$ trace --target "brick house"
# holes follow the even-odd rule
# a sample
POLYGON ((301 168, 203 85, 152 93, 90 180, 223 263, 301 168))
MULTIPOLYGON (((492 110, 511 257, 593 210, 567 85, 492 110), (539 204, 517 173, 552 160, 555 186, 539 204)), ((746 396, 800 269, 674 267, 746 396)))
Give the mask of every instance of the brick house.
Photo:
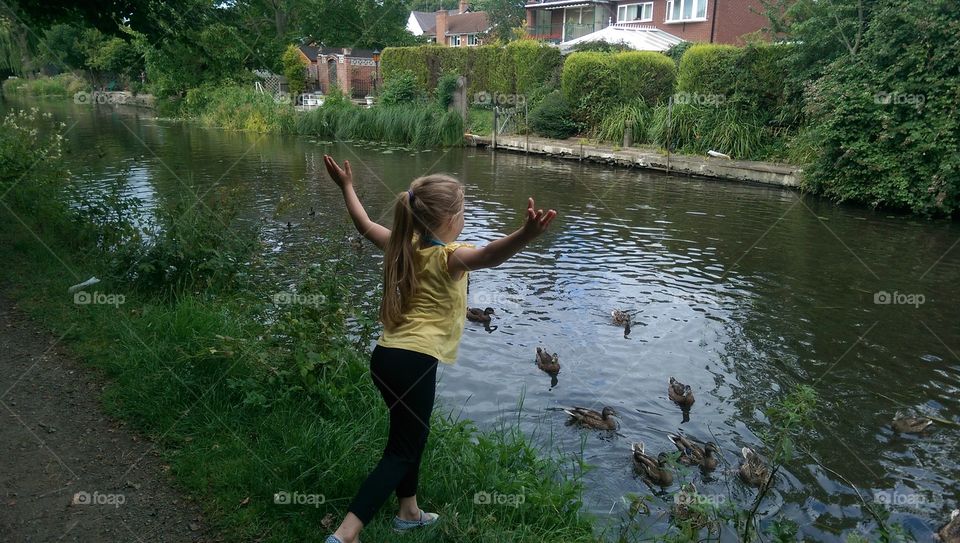
POLYGON ((380 83, 374 81, 378 74, 377 64, 374 60, 372 50, 353 48, 340 48, 311 45, 303 45, 299 47, 300 55, 308 62, 307 71, 307 90, 328 93, 332 86, 338 86, 348 97, 361 98, 374 92, 375 86, 380 83))
POLYGON ((458 9, 452 10, 440 10, 436 12, 424 12, 412 11, 408 19, 407 30, 418 36, 425 36, 429 41, 450 46, 474 46, 483 44, 483 35, 491 29, 486 12, 480 11, 474 12, 469 10, 469 0, 460 0, 458 9))
POLYGON ((758 13, 761 9, 761 0, 528 0, 526 7, 528 36, 561 44, 601 30, 609 26, 655 29, 688 41, 742 45, 744 35, 762 29, 767 23, 766 17, 758 13))

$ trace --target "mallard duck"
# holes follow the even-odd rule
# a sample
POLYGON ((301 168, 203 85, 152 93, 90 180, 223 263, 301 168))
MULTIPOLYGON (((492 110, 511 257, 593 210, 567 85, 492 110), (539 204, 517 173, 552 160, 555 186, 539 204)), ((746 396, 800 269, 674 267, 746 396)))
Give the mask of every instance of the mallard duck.
POLYGON ((611 312, 612 319, 614 324, 620 326, 628 326, 631 320, 631 316, 628 312, 618 309, 616 309, 611 312))
POLYGON ((614 409, 608 406, 604 407, 601 412, 586 408, 575 406, 564 410, 573 420, 581 425, 597 429, 615 430, 618 426, 614 409))
POLYGON ((891 426, 894 431, 900 433, 921 433, 928 427, 934 423, 930 418, 906 416, 898 412, 891 423, 891 426))
POLYGON ((645 445, 641 442, 632 444, 634 469, 645 479, 651 483, 661 487, 666 487, 671 485, 673 481, 673 474, 669 467, 669 458, 667 454, 662 452, 658 455, 656 459, 649 455, 645 454, 645 445))
POLYGON ((708 442, 702 445, 694 440, 678 434, 668 434, 668 438, 674 444, 681 454, 679 461, 684 464, 689 465, 697 465, 706 470, 712 470, 716 468, 719 462, 717 455, 720 451, 718 446, 712 442, 708 442))
POLYGON ((743 459, 739 468, 738 473, 740 477, 746 484, 759 488, 768 483, 770 476, 770 468, 764 459, 752 449, 748 447, 743 447, 741 451, 743 459))
POLYGON ((674 377, 670 377, 668 389, 668 395, 669 399, 676 403, 683 409, 689 409, 695 402, 695 398, 691 387, 678 381, 674 377))
POLYGON ((467 308, 466 313, 466 318, 472 322, 488 323, 491 321, 491 315, 495 315, 494 308, 488 307, 484 309, 474 308, 467 308))
POLYGON ((547 373, 552 374, 557 374, 560 370, 559 356, 555 352, 551 355, 544 349, 537 347, 536 357, 536 361, 538 368, 547 373))
POLYGON ((943 543, 960 543, 960 509, 956 509, 952 511, 950 519, 937 533, 939 540, 943 543))

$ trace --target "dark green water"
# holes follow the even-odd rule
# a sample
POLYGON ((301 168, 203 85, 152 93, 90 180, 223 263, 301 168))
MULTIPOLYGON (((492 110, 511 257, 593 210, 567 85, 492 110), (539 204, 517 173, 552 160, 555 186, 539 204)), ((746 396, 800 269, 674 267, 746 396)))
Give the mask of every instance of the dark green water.
MULTIPOLYGON (((392 196, 419 174, 449 171, 467 186, 466 241, 482 243, 516 228, 528 194, 560 213, 553 230, 503 267, 472 274, 470 304, 497 308, 496 332, 467 324, 458 364, 443 369, 438 392, 445 406, 487 428, 502 416, 515 418, 522 397, 521 425, 571 456, 580 450, 582 432, 565 426, 562 413, 547 409, 569 405, 612 406, 621 414, 623 436, 585 435, 584 456, 596 468, 585 475, 587 506, 616 524, 627 510, 626 493, 653 494, 631 471, 629 444, 642 439, 652 451, 670 450, 666 434, 679 428, 698 438, 716 437, 731 468, 707 477, 691 472, 701 494, 748 503, 755 494, 733 475, 741 446, 760 446, 757 432, 766 427, 762 409, 795 384, 810 384, 821 394, 822 406, 809 448, 826 470, 802 453, 785 469, 762 510, 768 518, 780 513, 796 521, 808 540, 835 541, 869 523, 852 484, 868 499, 892 502, 893 520, 903 523, 924 542, 960 502, 958 427, 940 424, 922 438, 893 435, 887 424, 897 409, 917 409, 960 422, 960 292, 960 226, 825 204, 790 191, 468 149, 416 153, 378 146, 333 144, 302 138, 217 131, 154 119, 149 112, 44 103, 69 126, 69 166, 77 183, 98 184, 119 178, 146 200, 174 192, 177 185, 245 187, 249 217, 268 217, 272 251, 301 253, 306 261, 320 243, 347 243, 339 233, 348 222, 339 195, 322 168, 322 153, 353 161, 358 189, 372 217, 386 217, 392 196), (688 423, 665 395, 670 375, 692 385, 698 398, 688 423), (533 353, 539 344, 559 353, 563 367, 556 386, 534 366, 533 353), (608 321, 611 309, 620 307, 638 311, 630 339, 608 321), (922 306, 874 303, 878 292, 924 296, 922 306)), ((653 530, 663 526, 665 501, 656 496, 653 514, 641 520, 653 530)), ((379 262, 369 244, 360 276, 375 281, 379 262)))

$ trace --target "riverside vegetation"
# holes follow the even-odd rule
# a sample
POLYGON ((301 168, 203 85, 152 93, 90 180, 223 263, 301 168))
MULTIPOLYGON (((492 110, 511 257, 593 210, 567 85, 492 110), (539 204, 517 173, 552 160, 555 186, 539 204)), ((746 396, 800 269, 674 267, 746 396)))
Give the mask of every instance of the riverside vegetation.
MULTIPOLYGON (((233 539, 281 541, 309 538, 341 511, 381 450, 388 415, 381 409, 359 413, 356 406, 378 405, 378 393, 367 376, 366 363, 375 329, 376 301, 358 297, 351 271, 359 264, 353 251, 318 243, 306 266, 292 256, 264 250, 261 224, 239 219, 237 203, 241 195, 225 189, 203 197, 187 189, 159 201, 151 213, 117 186, 77 188, 60 161, 63 126, 52 126, 48 116, 36 110, 8 113, 0 137, 0 189, 5 195, 0 213, 6 294, 61 335, 84 360, 105 372, 110 381, 102 399, 107 410, 154 440, 180 484, 203 501, 216 526, 233 539), (66 288, 94 274, 103 280, 89 290, 114 295, 117 305, 78 303, 66 288), (287 492, 311 496, 315 508, 284 504, 274 496, 287 492)), ((651 496, 634 496, 634 516, 598 535, 592 518, 581 511, 582 474, 589 468, 581 451, 561 451, 522 433, 512 422, 484 432, 438 408, 424 461, 423 494, 445 518, 438 537, 459 541, 542 541, 549 537, 565 541, 634 540, 639 537, 662 541, 720 540, 723 533, 736 533, 741 540, 795 541, 796 527, 778 517, 761 519, 757 512, 765 493, 758 492, 753 509, 678 497, 695 515, 672 516, 667 530, 650 534, 640 513, 656 514, 658 506, 651 496), (517 508, 490 504, 475 497, 483 492, 524 497, 517 508)), ((773 468, 792 462, 816 416, 817 402, 810 389, 798 388, 767 413, 771 428, 761 434, 773 468)), ((878 510, 874 535, 893 542, 901 533, 878 510)), ((389 538, 388 523, 375 522, 368 535, 375 540, 389 538)), ((691 474, 678 467, 676 452, 669 458, 682 480, 691 474)), ((430 539, 430 533, 411 536, 411 541, 430 539)))

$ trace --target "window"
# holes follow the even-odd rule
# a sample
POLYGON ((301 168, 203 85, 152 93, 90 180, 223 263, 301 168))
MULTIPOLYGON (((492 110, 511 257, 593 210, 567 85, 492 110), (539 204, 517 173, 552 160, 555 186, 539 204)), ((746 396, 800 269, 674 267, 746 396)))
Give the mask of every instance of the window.
POLYGON ((453 35, 448 38, 448 44, 451 46, 460 46, 461 44, 461 36, 459 35, 453 35))
POLYGON ((479 45, 479 41, 478 38, 476 34, 469 34, 467 37, 467 45, 470 46, 474 46, 479 45))
POLYGON ((642 22, 651 21, 653 17, 653 2, 644 3, 620 5, 617 12, 617 22, 626 22, 637 21, 642 22))
POLYGON ((707 0, 668 0, 667 5, 667 9, 666 22, 674 22, 691 21, 706 20, 707 0))

